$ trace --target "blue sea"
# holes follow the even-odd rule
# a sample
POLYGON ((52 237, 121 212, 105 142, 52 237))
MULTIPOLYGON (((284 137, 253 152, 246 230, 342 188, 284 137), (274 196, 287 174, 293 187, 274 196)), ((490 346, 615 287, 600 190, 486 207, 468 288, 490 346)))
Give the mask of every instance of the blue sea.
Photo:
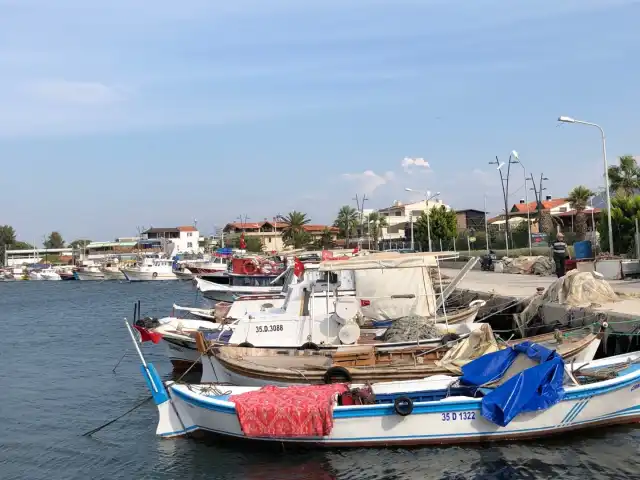
MULTIPOLYGON (((0 282, 0 480, 143 479, 352 479, 356 480, 373 479, 627 479, 640 478, 640 427, 614 427, 547 441, 465 447, 438 447, 317 451, 257 450, 255 446, 215 439, 160 439, 155 436, 156 408, 150 401, 120 420, 87 438, 82 434, 126 412, 149 395, 139 370, 139 363, 123 323, 125 317, 132 319, 134 302, 140 300, 143 315, 162 316, 170 314, 173 303, 192 306, 201 302, 190 282, 124 283, 120 282, 0 282), (125 354, 114 374, 113 368, 125 354)), ((160 348, 144 344, 144 353, 168 379, 172 369, 160 348)))

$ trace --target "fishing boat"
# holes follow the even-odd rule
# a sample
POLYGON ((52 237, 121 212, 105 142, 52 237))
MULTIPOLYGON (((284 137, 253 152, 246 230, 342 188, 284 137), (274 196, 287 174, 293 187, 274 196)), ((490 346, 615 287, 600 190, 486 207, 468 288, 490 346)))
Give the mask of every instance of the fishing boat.
POLYGON ((640 353, 626 354, 582 364, 565 364, 559 354, 537 344, 527 342, 481 356, 463 366, 461 377, 442 375, 425 379, 379 383, 369 385, 345 383, 318 385, 248 387, 219 384, 184 384, 171 381, 163 382, 152 363, 147 363, 128 324, 126 324, 142 363, 141 370, 159 413, 156 434, 161 437, 175 437, 198 431, 236 438, 324 447, 349 447, 464 443, 537 438, 595 427, 640 421, 640 353))
MULTIPOLYGON (((480 324, 452 350, 450 342, 403 347, 387 344, 383 346, 367 345, 340 347, 334 350, 286 349, 251 348, 235 346, 207 345, 201 332, 200 349, 203 354, 202 367, 202 382, 230 383, 236 385, 251 386, 331 383, 336 380, 360 383, 418 379, 440 374, 459 373, 458 367, 470 359, 505 347, 498 344, 488 324, 480 324)), ((593 360, 603 334, 594 332, 594 328, 585 328, 565 333, 558 332, 507 342, 506 347, 526 342, 532 342, 557 351, 560 356, 568 361, 583 362, 593 360)))
POLYGON ((124 274, 121 270, 117 263, 107 262, 101 269, 103 276, 104 280, 127 280, 124 274))
POLYGON ((173 271, 173 263, 171 259, 158 257, 152 257, 148 256, 141 259, 139 263, 135 266, 122 268, 121 270, 127 280, 131 282, 144 281, 156 281, 179 280, 173 271))
POLYGON ((87 264, 80 267, 73 273, 77 280, 86 281, 101 281, 105 280, 105 275, 99 265, 95 264, 87 264))
POLYGON ((61 279, 60 275, 50 266, 49 267, 40 269, 35 269, 30 271, 28 275, 30 280, 49 281, 60 281, 61 279))

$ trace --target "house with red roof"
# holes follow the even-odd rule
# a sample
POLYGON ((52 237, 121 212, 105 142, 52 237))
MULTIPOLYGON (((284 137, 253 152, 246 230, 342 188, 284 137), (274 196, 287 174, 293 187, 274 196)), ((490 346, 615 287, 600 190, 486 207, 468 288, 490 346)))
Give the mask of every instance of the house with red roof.
MULTIPOLYGON (((265 251, 281 251, 286 249, 282 236, 283 231, 286 227, 286 223, 276 220, 270 221, 265 219, 263 222, 233 222, 226 225, 223 230, 224 234, 239 234, 244 233, 246 237, 256 237, 260 239, 265 251)), ((313 241, 319 240, 327 229, 330 232, 332 240, 336 241, 339 230, 337 227, 318 224, 306 224, 303 228, 311 237, 313 241)))

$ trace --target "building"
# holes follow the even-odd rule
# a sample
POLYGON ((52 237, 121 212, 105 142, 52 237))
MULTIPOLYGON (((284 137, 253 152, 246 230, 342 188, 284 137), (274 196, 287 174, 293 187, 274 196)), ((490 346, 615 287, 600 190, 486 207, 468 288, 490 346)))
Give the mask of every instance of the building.
POLYGON ((392 206, 384 208, 378 210, 378 213, 386 219, 387 227, 381 228, 380 240, 392 240, 404 238, 408 238, 412 222, 415 223, 423 213, 435 207, 444 205, 448 210, 450 207, 446 205, 439 199, 427 202, 423 201, 405 204, 399 201, 395 201, 392 206))
MULTIPOLYGON (((286 226, 284 222, 270 221, 266 221, 260 222, 236 222, 227 224, 223 229, 224 235, 235 234, 240 234, 244 232, 245 237, 255 237, 259 238, 265 251, 282 251, 288 248, 284 243, 282 237, 282 233, 286 226)), ((330 232, 332 241, 336 240, 339 229, 335 227, 323 225, 307 224, 303 228, 311 237, 313 242, 320 239, 327 228, 330 232)))
POLYGON ((193 226, 177 226, 179 227, 161 228, 150 228, 142 233, 142 238, 140 242, 142 246, 158 245, 170 241, 177 247, 177 253, 199 253, 200 232, 193 226))
POLYGON ((485 212, 473 209, 456 210, 457 226, 458 231, 476 230, 474 231, 484 230, 485 226, 485 212))
MULTIPOLYGON (((557 228, 566 232, 574 232, 576 212, 566 198, 553 198, 548 194, 542 202, 542 212, 549 213, 554 219, 557 228)), ((527 217, 531 222, 531 233, 539 233, 538 218, 538 207, 536 201, 527 203, 521 199, 518 204, 514 204, 511 209, 509 215, 509 222, 512 228, 524 222, 526 226, 527 217)), ((593 230, 594 223, 599 217, 602 209, 597 207, 592 207, 588 205, 584 211, 587 221, 587 230, 593 230)), ((488 223, 497 227, 502 230, 506 223, 504 215, 501 215, 488 220, 488 223)))

